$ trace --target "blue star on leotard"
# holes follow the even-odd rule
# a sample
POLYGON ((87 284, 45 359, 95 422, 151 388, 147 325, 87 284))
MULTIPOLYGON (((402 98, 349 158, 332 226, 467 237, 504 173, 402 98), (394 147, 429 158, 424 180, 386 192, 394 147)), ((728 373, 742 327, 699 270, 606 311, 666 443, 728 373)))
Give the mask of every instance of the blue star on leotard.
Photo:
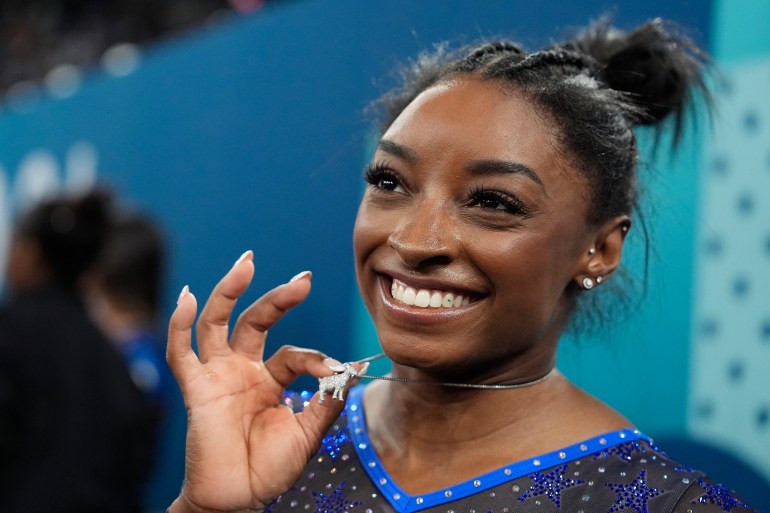
POLYGON ((597 455, 593 456, 593 460, 596 460, 600 458, 606 458, 611 455, 616 455, 625 461, 631 461, 633 453, 637 452, 642 453, 646 452, 646 449, 637 441, 633 442, 628 442, 603 450, 597 455))
POLYGON ((342 429, 326 435, 322 440, 321 448, 319 452, 326 452, 334 461, 339 456, 342 446, 350 440, 350 436, 347 429, 342 429))
POLYGON ((611 489, 617 494, 617 498, 613 506, 609 509, 608 513, 612 513, 627 509, 632 509, 638 513, 649 513, 647 506, 648 499, 661 495, 662 491, 652 487, 647 486, 645 479, 646 474, 644 469, 640 473, 634 480, 627 484, 617 483, 608 483, 604 484, 611 489))
POLYGON ((347 511, 351 508, 361 505, 362 503, 358 501, 347 501, 345 498, 345 480, 328 495, 318 492, 312 492, 316 506, 315 513, 342 513, 347 511))
POLYGON ((522 501, 532 497, 545 495, 558 507, 560 507, 561 491, 584 482, 584 481, 572 479, 564 476, 568 465, 564 464, 556 467, 546 474, 538 472, 528 475, 534 483, 517 499, 522 501))
POLYGON ((698 481, 698 485, 702 487, 706 494, 699 497, 697 501, 692 501, 692 504, 700 503, 717 505, 725 512, 730 513, 733 507, 738 507, 749 508, 749 506, 735 497, 727 487, 721 484, 713 484, 701 478, 698 481))

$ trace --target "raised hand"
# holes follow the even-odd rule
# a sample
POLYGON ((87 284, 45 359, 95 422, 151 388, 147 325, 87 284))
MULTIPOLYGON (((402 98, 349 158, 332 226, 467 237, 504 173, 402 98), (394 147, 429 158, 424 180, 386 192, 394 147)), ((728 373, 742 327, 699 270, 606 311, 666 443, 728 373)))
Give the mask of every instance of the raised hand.
POLYGON ((320 377, 331 375, 338 364, 316 351, 285 346, 264 362, 263 353, 267 330, 289 310, 302 302, 311 289, 310 274, 304 273, 267 293, 246 309, 239 318, 228 343, 228 322, 237 299, 244 293, 254 274, 253 255, 247 251, 215 287, 201 314, 196 327, 199 356, 191 349, 192 329, 197 309, 196 299, 185 287, 169 323, 167 359, 181 388, 188 414, 185 481, 180 495, 171 507, 170 512, 199 511, 254 511, 262 509, 274 498, 284 492, 296 481, 308 460, 316 451, 324 434, 342 409, 342 401, 327 400, 321 405, 315 396, 304 411, 296 414, 281 402, 285 387, 302 373, 320 377))

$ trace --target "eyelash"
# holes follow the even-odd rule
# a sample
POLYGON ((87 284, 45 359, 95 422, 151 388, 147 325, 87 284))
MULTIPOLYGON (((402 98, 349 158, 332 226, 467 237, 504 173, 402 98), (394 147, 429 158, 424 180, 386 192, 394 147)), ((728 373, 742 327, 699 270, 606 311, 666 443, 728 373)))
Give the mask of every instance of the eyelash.
POLYGON ((370 163, 366 168, 364 174, 364 179, 374 188, 379 190, 390 191, 394 190, 399 185, 401 185, 401 180, 398 174, 390 168, 387 163, 370 163), (393 182, 393 187, 391 188, 382 185, 383 180, 393 182))
POLYGON ((478 186, 471 189, 468 202, 466 204, 469 206, 481 208, 492 211, 501 209, 481 206, 481 202, 487 200, 491 200, 499 203, 504 207, 503 211, 506 213, 519 216, 529 216, 529 209, 516 197, 502 191, 492 189, 488 189, 482 186, 478 186))
MULTIPOLYGON (((493 189, 489 189, 482 186, 472 187, 469 193, 469 200, 464 204, 471 207, 476 207, 493 212, 500 209, 505 214, 528 217, 530 213, 528 208, 517 198, 505 192, 493 189), (497 202, 505 208, 502 209, 481 206, 481 202, 491 200, 497 202)), ((364 172, 364 178, 375 190, 392 192, 398 185, 403 187, 399 174, 389 167, 388 163, 378 162, 367 165, 364 172), (383 182, 391 182, 388 186, 383 185, 383 182)))

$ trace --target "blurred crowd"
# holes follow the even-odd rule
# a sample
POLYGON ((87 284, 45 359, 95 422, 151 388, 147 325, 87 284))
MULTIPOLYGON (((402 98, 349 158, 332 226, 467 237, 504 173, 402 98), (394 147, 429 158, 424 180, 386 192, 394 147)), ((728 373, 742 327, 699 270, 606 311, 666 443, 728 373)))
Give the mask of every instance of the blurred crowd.
POLYGON ((139 45, 156 42, 177 33, 204 23, 230 11, 249 12, 261 8, 266 2, 262 0, 113 0, 95 2, 87 0, 1 0, 0 5, 0 96, 15 85, 30 82, 40 82, 53 70, 61 66, 74 66, 85 68, 98 63, 107 50, 116 45, 129 43, 139 45))
POLYGON ((153 467, 157 438, 174 385, 163 357, 163 344, 157 333, 165 248, 163 237, 151 219, 139 212, 120 207, 115 199, 102 189, 82 194, 51 197, 21 214, 15 223, 6 277, 6 288, 0 311, 0 509, 5 512, 39 511, 54 512, 135 512, 141 509, 141 491, 153 467))

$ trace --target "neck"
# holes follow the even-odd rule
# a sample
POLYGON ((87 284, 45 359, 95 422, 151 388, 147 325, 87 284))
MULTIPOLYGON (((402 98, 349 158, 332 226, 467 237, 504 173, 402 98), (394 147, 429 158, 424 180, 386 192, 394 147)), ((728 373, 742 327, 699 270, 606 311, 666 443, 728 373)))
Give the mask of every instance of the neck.
POLYGON ((408 493, 423 493, 454 484, 503 466, 564 447, 612 430, 630 426, 628 422, 610 409, 573 386, 557 370, 549 379, 529 387, 507 390, 473 389, 454 389, 428 384, 397 383, 380 381, 372 383, 365 390, 364 401, 369 435, 375 450, 393 479, 408 493))

